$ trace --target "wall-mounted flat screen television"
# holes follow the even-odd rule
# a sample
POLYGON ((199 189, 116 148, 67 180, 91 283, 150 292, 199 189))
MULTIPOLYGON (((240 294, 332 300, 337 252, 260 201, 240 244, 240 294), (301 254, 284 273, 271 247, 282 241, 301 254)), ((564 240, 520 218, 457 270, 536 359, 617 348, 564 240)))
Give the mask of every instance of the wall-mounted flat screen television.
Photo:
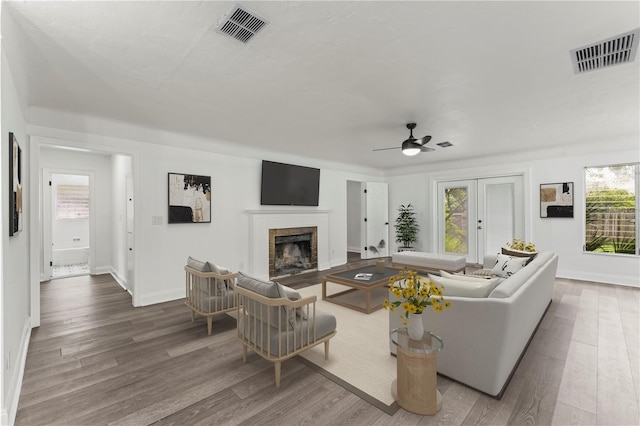
POLYGON ((320 169, 294 165, 274 162, 263 160, 262 165, 261 196, 261 205, 281 205, 304 206, 318 206, 319 196, 320 169))

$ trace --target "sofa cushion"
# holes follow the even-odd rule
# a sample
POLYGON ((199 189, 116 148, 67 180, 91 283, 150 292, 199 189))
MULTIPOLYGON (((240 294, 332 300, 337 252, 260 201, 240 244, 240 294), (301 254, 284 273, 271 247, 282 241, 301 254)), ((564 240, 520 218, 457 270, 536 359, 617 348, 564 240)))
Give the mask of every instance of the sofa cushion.
POLYGON ((498 278, 488 279, 483 278, 470 280, 463 280, 451 278, 440 277, 432 274, 428 274, 429 279, 438 285, 444 287, 443 294, 444 297, 451 296, 477 298, 486 298, 498 284, 499 280, 498 278))
POLYGON ((210 266, 208 262, 203 262, 193 258, 189 256, 188 258, 187 265, 191 268, 200 272, 211 272, 210 266))
POLYGON ((524 268, 529 261, 529 257, 515 257, 499 254, 498 253, 496 263, 492 269, 492 274, 505 278, 507 278, 513 275, 517 272, 524 268))

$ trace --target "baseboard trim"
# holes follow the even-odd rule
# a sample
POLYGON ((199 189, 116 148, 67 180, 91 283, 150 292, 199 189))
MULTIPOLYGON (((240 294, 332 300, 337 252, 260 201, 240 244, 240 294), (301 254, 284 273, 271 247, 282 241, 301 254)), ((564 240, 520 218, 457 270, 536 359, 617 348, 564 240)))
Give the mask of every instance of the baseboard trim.
POLYGON ((6 407, 2 414, 2 424, 14 425, 15 421, 22 385, 26 363, 26 359, 27 355, 31 332, 31 321, 29 316, 25 322, 18 354, 15 359, 20 362, 17 369, 15 369, 11 379, 6 393, 7 399, 6 407))
POLYGON ((185 298, 185 292, 184 288, 179 288, 181 289, 176 289, 159 292, 141 296, 140 301, 140 306, 144 306, 167 302, 181 299, 185 298))
POLYGON ((121 277, 114 268, 110 268, 110 273, 115 280, 123 289, 131 294, 131 293, 127 287, 126 280, 121 277))

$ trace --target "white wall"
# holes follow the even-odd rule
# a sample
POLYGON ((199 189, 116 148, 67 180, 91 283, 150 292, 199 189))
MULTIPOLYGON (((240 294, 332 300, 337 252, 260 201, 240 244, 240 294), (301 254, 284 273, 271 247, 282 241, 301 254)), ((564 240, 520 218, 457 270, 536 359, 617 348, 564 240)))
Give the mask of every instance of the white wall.
MULTIPOLYGON (((145 305, 184 297, 184 266, 188 256, 210 261, 234 270, 254 271, 254 265, 250 265, 249 226, 249 211, 258 210, 299 211, 300 207, 260 206, 260 179, 262 159, 321 168, 319 207, 307 207, 311 211, 328 211, 329 234, 327 243, 329 258, 328 267, 345 263, 347 250, 346 193, 347 181, 382 181, 375 171, 370 174, 345 171, 342 165, 264 152, 253 151, 254 158, 248 158, 211 152, 217 144, 189 136, 150 131, 145 138, 157 141, 175 141, 179 146, 102 136, 86 132, 75 132, 31 126, 32 142, 38 146, 63 146, 87 148, 103 152, 119 152, 131 156, 135 190, 135 288, 133 300, 135 305, 145 305), (168 172, 211 176, 212 188, 212 212, 211 223, 186 224, 168 224, 168 172), (161 217, 161 224, 152 224, 153 217, 161 217)), ((113 188, 98 193, 107 195, 115 216, 123 213, 123 206, 117 205, 113 200, 121 189, 113 188)), ((112 255, 110 259, 112 270, 122 275, 122 259, 112 255)), ((99 227, 120 234, 116 217, 107 225, 103 223, 99 227)), ((51 159, 41 156, 39 168, 44 164, 52 166, 51 159)), ((118 174, 121 166, 114 160, 110 170, 118 174)), ((112 241, 117 247, 122 244, 117 234, 112 241)), ((88 160, 75 160, 86 166, 88 160)), ((144 136, 144 131, 138 130, 135 134, 144 136)), ((115 176, 111 176, 111 183, 119 179, 115 176)), ((55 151, 43 148, 42 152, 55 151)))
POLYGON ((616 150, 616 139, 601 143, 602 151, 583 154, 561 150, 547 153, 550 158, 524 161, 520 156, 516 156, 434 165, 429 172, 390 177, 390 221, 395 221, 397 206, 411 202, 416 209, 421 227, 420 239, 423 250, 432 250, 437 246, 435 218, 435 186, 437 180, 449 180, 506 175, 523 172, 525 189, 525 238, 534 242, 540 251, 550 250, 559 254, 558 276, 561 277, 640 287, 640 258, 636 256, 583 253, 584 229, 584 167, 589 166, 626 163, 640 160, 640 150, 626 148, 629 144, 627 140, 620 140, 620 145, 625 149, 616 150), (574 182, 574 219, 539 218, 539 184, 555 182, 574 182))
MULTIPOLYGON (((40 151, 39 162, 39 170, 49 169, 54 172, 85 174, 92 174, 93 180, 94 195, 91 201, 93 207, 92 211, 94 215, 95 229, 96 234, 93 239, 95 243, 95 255, 93 269, 96 273, 105 273, 111 271, 112 263, 111 257, 112 253, 112 223, 111 219, 112 199, 111 195, 112 191, 111 157, 108 155, 45 147, 40 151)), ((38 266, 42 268, 42 261, 38 266)))
POLYGON ((2 222, 2 245, 1 290, 2 318, 0 364, 1 377, 0 424, 12 423, 17 408, 26 351, 30 334, 29 307, 30 296, 29 285, 30 264, 29 255, 31 225, 29 216, 30 208, 29 193, 34 190, 29 173, 29 164, 30 146, 24 118, 20 109, 12 75, 8 65, 4 44, 2 42, 1 53, 1 121, 0 128, 1 142, 0 157, 2 214, 0 218, 2 222), (8 132, 14 133, 22 149, 22 159, 23 203, 24 219, 23 230, 11 237, 8 236, 8 204, 9 190, 7 180, 9 167, 7 155, 9 151, 8 132))

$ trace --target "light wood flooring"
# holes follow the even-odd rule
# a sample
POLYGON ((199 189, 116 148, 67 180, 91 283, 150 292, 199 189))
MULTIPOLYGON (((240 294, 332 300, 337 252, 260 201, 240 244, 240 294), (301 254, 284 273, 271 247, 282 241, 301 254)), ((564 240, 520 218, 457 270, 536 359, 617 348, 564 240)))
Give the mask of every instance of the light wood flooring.
MULTIPOLYGON (((401 409, 391 417, 293 358, 283 363, 281 389, 275 389, 273 366, 251 352, 247 363, 242 363, 241 348, 235 337, 235 320, 225 315, 215 318, 213 336, 207 336, 205 320, 191 321, 190 312, 180 300, 139 308, 132 308, 130 296, 108 274, 54 280, 41 284, 41 326, 32 332, 15 425, 59 424, 64 425, 230 424, 263 425, 337 425, 510 424, 638 425, 640 395, 640 290, 629 288, 557 279, 555 285, 553 302, 523 358, 503 398, 499 401, 442 377, 438 377, 439 387, 447 402, 436 416, 415 415, 401 409)), ((315 275, 290 277, 287 284, 298 287, 319 282, 318 277, 335 269, 315 275)), ((361 263, 356 261, 342 268, 354 267, 361 263)))

